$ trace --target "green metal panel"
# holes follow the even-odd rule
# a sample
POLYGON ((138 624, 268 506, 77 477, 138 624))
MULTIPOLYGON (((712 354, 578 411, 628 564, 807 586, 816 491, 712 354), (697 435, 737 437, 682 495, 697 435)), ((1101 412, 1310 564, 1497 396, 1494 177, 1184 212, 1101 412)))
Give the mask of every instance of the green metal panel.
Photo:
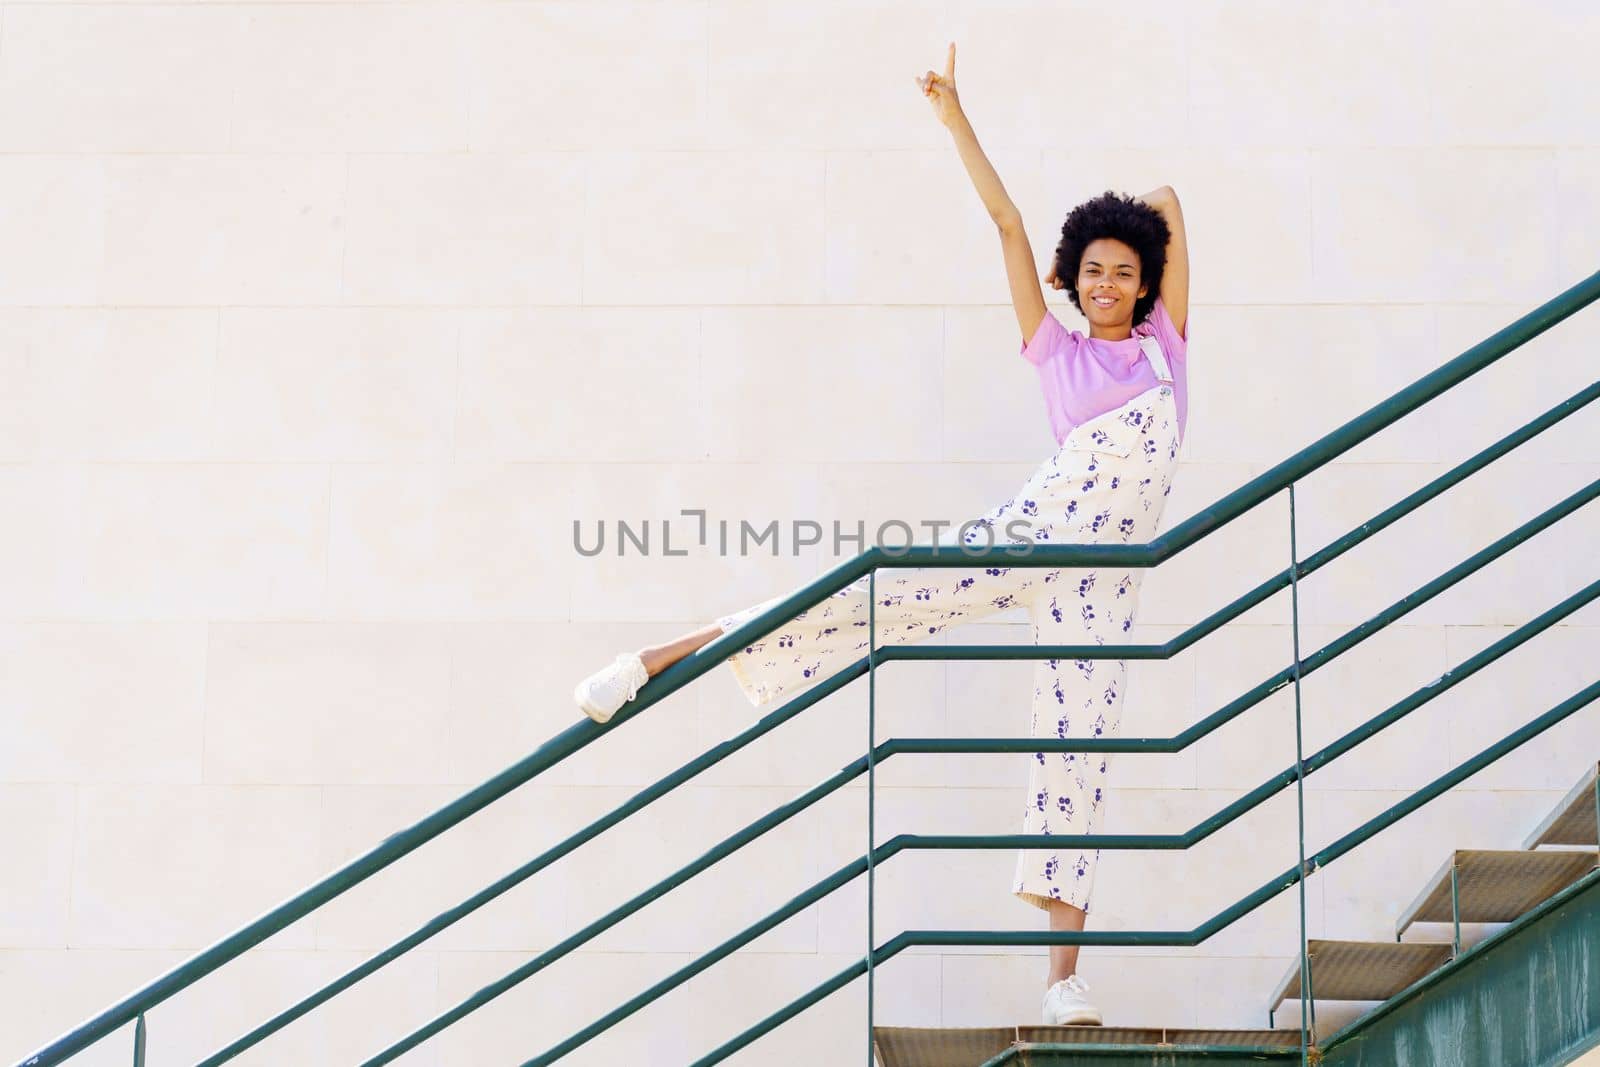
POLYGON ((1406 1065, 1530 1067, 1565 1064, 1600 1038, 1600 872, 1595 872, 1330 1038, 1324 1045, 1322 1063, 1328 1067, 1402 1067, 1406 1065))

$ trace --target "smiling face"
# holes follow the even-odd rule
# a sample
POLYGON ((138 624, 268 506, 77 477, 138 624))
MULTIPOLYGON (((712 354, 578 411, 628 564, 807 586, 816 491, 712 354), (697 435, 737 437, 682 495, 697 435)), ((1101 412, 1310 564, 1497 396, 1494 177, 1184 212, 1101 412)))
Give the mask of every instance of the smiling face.
POLYGON ((1103 329, 1120 327, 1131 323, 1135 302, 1146 294, 1139 255, 1131 246, 1117 239, 1108 237, 1094 240, 1085 247, 1077 277, 1077 286, 1080 304, 1091 325, 1103 329))

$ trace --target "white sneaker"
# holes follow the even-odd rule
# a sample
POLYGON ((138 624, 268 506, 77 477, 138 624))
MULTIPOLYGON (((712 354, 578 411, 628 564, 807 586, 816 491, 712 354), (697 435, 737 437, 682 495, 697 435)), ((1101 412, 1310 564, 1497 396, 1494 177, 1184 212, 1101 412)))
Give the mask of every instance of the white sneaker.
POLYGON ((1103 1025, 1100 1011, 1086 999, 1089 985, 1079 976, 1075 974, 1052 985, 1045 994, 1043 1004, 1043 1020, 1046 1025, 1103 1025))
POLYGON ((637 652, 619 653, 614 662, 578 683, 574 691, 574 698, 581 709, 597 723, 605 724, 625 702, 634 698, 650 676, 637 652))

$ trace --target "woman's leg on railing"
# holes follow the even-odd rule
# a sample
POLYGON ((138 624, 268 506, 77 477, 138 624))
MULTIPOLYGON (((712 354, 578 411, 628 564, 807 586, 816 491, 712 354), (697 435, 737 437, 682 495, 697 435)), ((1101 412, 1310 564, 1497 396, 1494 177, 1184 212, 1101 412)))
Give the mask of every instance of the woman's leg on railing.
POLYGON ((662 644, 647 646, 637 651, 649 675, 653 676, 692 654, 721 635, 723 631, 717 623, 713 622, 662 644))
POLYGON ((712 623, 682 635, 663 644, 647 646, 635 652, 623 652, 614 661, 579 682, 574 690, 574 699, 581 710, 596 722, 605 723, 653 676, 693 653, 723 633, 719 625, 712 623))
MULTIPOLYGON (((959 623, 985 618, 1019 605, 1027 589, 1039 579, 1039 571, 1025 568, 975 565, 961 568, 889 568, 876 575, 876 604, 869 605, 869 580, 864 577, 804 610, 770 634, 734 651, 727 659, 744 694, 756 708, 793 696, 868 655, 870 622, 874 623, 877 648, 923 641, 959 623)), ((776 599, 718 618, 719 627, 729 631, 775 604, 776 599)))

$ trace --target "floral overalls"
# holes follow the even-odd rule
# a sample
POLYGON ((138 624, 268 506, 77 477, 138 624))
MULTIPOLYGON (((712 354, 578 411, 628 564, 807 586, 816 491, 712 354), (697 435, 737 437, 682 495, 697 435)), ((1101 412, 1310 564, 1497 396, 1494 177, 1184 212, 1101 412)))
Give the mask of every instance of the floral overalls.
MULTIPOLYGON (((1139 544, 1155 538, 1178 460, 1180 431, 1170 369, 1155 337, 1140 339, 1159 383, 1119 407, 1072 428, 1056 453, 1040 465, 1014 496, 969 524, 963 537, 952 530, 940 544, 1139 544), (1020 519, 1028 526, 1027 537, 1017 537, 1011 524, 1020 519)), ((1027 605, 1035 644, 1127 643, 1135 616, 1144 569, 1120 567, 1048 568, 996 567, 882 569, 876 577, 877 646, 918 641, 950 626, 1027 605)), ((864 576, 728 658, 736 678, 751 704, 760 706, 803 690, 867 654, 868 579, 864 576)), ((1030 736, 1051 738, 1116 736, 1128 677, 1126 660, 1041 660, 1035 665, 1030 736)), ((1109 756, 1104 753, 1035 753, 1031 762, 1022 833, 1092 834, 1105 804, 1109 756)), ((1088 911, 1099 849, 1041 850, 1020 851, 1011 891, 1039 908, 1056 899, 1088 911)), ((780 596, 716 619, 725 633, 785 598, 780 596)))

